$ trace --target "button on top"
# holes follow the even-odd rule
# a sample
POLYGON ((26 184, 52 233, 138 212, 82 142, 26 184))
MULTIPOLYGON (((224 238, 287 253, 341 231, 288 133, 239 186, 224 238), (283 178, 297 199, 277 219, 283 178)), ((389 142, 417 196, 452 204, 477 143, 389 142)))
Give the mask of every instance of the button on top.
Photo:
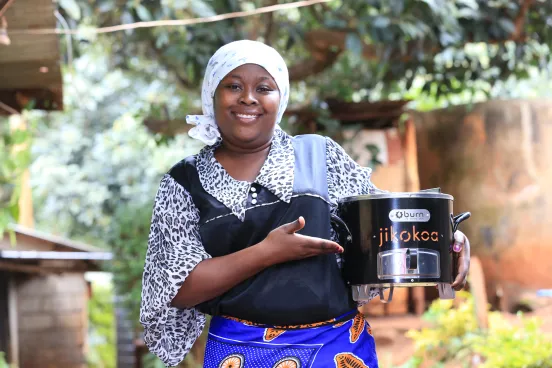
POLYGON ((256 192, 256 188, 252 186, 250 189, 251 192, 256 192))
POLYGON ((257 198, 257 193, 253 193, 252 196, 253 198, 257 198))

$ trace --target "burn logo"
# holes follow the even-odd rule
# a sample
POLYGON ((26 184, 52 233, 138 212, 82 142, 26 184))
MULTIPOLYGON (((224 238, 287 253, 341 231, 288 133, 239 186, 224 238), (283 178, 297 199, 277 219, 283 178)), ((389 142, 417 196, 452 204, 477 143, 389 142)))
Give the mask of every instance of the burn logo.
POLYGON ((379 247, 388 242, 399 242, 407 243, 411 241, 428 241, 439 242, 439 233, 436 231, 430 232, 425 230, 423 231, 417 230, 415 225, 413 225, 411 230, 407 230, 397 231, 396 232, 392 225, 388 228, 379 228, 379 247))

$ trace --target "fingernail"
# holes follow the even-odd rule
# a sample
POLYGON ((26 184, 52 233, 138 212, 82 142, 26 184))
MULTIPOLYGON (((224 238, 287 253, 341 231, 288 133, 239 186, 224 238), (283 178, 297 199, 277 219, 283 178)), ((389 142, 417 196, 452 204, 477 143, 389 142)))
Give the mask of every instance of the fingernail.
POLYGON ((459 243, 454 243, 453 250, 456 252, 460 252, 461 248, 461 244, 459 243))

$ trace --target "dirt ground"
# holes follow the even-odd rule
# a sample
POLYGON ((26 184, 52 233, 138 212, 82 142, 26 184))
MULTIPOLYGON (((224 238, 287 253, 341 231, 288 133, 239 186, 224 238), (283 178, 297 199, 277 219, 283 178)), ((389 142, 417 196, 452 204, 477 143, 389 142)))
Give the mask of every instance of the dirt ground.
MULTIPOLYGON (((381 368, 395 368, 406 362, 413 355, 414 349, 413 343, 409 338, 405 337, 405 333, 410 329, 421 329, 426 323, 417 316, 409 315, 397 317, 369 317, 368 320, 371 326, 376 341, 376 345, 381 368)), ((540 307, 532 312, 523 313, 526 316, 536 316, 540 318, 543 323, 541 328, 544 333, 552 335, 552 298, 548 298, 547 305, 540 307)), ((517 318, 514 314, 504 313, 505 318, 515 323, 517 318)))

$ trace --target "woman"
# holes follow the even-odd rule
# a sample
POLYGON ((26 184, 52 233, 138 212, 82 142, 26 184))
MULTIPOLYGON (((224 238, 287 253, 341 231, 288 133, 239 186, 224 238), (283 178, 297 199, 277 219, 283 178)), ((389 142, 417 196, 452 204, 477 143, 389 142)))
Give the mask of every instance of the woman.
MULTIPOLYGON (((175 365, 182 361, 204 327, 206 314, 212 315, 205 355, 205 367, 372 367, 378 366, 371 329, 357 308, 340 273, 342 249, 330 225, 330 214, 335 211, 340 197, 372 193, 378 190, 370 181, 371 169, 358 166, 332 139, 314 135, 291 137, 278 127, 289 99, 289 77, 284 60, 273 48, 254 41, 237 41, 223 46, 213 55, 206 69, 202 93, 203 115, 186 117, 195 126, 189 135, 208 144, 200 153, 177 163, 162 179, 155 201, 143 280, 141 316, 147 347, 167 365, 175 365)), ((469 266, 469 244, 463 233, 457 232, 454 250, 463 253, 459 276, 453 285, 457 290, 463 287, 469 266)))

